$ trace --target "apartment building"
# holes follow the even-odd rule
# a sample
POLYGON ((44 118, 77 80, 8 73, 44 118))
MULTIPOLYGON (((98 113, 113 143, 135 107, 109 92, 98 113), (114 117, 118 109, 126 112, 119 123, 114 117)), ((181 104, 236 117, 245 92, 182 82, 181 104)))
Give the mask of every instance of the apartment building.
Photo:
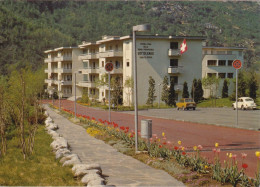
POLYGON ((62 47, 58 48, 53 49, 55 50, 50 50, 44 51, 48 58, 45 58, 44 62, 48 64, 47 66, 48 68, 44 70, 47 75, 47 79, 45 79, 45 83, 47 84, 47 89, 50 94, 52 94, 56 91, 62 97, 71 97, 72 95, 72 79, 73 81, 72 73, 75 68, 73 65, 77 60, 80 50, 79 51, 77 47, 62 47))
MULTIPOLYGON (((155 80, 156 98, 156 103, 162 90, 162 83, 165 76, 175 81, 176 101, 182 97, 183 84, 186 80, 190 92, 193 79, 201 79, 206 76, 211 76, 215 75, 222 78, 231 78, 235 76, 235 71, 232 65, 233 59, 239 59, 243 61, 243 48, 235 48, 203 47, 203 43, 204 37, 188 36, 183 37, 179 36, 147 35, 136 35, 137 74, 138 101, 139 105, 143 105, 147 102, 149 85, 149 75, 155 80), (180 46, 185 38, 188 49, 184 54, 180 54, 180 46)), ((110 72, 111 78, 117 77, 123 89, 123 101, 124 105, 131 105, 133 102, 133 91, 131 88, 124 86, 126 80, 134 77, 133 60, 133 47, 132 36, 128 36, 103 36, 102 39, 94 42, 84 42, 76 47, 63 47, 52 50, 44 51, 49 57, 45 59, 45 63, 48 63, 48 69, 44 70, 49 75, 45 82, 48 83, 48 89, 53 88, 62 92, 62 97, 67 97, 74 96, 76 91, 77 97, 81 97, 84 92, 88 94, 91 99, 95 99, 101 102, 105 100, 108 101, 108 85, 97 84, 97 80, 104 79, 107 73, 105 69, 106 63, 113 63, 114 69, 110 72)), ((204 96, 209 96, 207 89, 204 96)))
MULTIPOLYGON (((217 94, 216 92, 217 97, 221 97, 222 90, 224 79, 229 78, 227 79, 232 79, 236 77, 236 71, 234 67, 232 66, 232 62, 236 59, 240 60, 243 64, 243 50, 246 48, 228 47, 202 47, 203 51, 202 70, 202 78, 204 77, 215 76, 219 78, 220 78, 219 87, 217 94)), ((230 81, 229 90, 229 94, 232 94, 234 87, 233 83, 234 82, 230 81)), ((208 89, 204 89, 204 97, 206 98, 210 96, 210 90, 208 89)))

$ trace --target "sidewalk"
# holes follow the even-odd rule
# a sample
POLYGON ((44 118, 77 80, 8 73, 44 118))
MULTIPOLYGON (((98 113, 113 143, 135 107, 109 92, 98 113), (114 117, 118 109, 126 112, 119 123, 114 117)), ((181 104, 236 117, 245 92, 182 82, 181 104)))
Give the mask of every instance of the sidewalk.
POLYGON ((94 138, 87 134, 85 129, 83 127, 74 124, 65 118, 55 112, 46 105, 45 107, 50 116, 59 127, 57 132, 63 136, 68 142, 71 147, 72 152, 77 154, 83 162, 89 163, 90 162, 97 163, 101 165, 103 175, 107 176, 107 185, 118 186, 184 186, 184 184, 178 181, 165 172, 161 170, 154 169, 131 157, 118 152, 111 146, 106 144, 102 141, 94 138))

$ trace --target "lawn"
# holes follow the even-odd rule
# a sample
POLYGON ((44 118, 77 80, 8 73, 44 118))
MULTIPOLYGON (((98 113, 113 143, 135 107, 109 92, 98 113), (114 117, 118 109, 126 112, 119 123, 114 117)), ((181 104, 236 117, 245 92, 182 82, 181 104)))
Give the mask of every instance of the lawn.
POLYGON ((72 186, 81 185, 81 183, 74 179, 72 173, 71 168, 67 167, 62 167, 60 163, 55 158, 55 156, 51 149, 50 144, 53 140, 44 130, 44 126, 40 126, 37 132, 35 139, 35 143, 34 154, 25 160, 24 161, 23 156, 19 147, 19 139, 15 137, 8 141, 7 153, 5 157, 0 156, 0 185, 3 186, 61 186, 72 186))
POLYGON ((231 101, 229 98, 219 98, 221 99, 216 99, 216 104, 214 99, 208 99, 204 100, 197 104, 197 107, 232 107, 232 103, 236 102, 235 101, 231 101))

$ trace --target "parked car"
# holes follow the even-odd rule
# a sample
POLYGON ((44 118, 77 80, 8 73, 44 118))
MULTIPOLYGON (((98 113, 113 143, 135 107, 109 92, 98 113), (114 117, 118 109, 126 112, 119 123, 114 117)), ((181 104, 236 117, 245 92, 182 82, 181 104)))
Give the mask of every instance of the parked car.
MULTIPOLYGON (((248 97, 242 97, 238 98, 238 100, 237 105, 238 109, 246 110, 247 109, 256 109, 256 104, 252 98, 248 97)), ((236 108, 236 102, 232 104, 233 109, 235 110, 236 108)))
POLYGON ((196 108, 196 103, 192 100, 194 99, 188 98, 183 98, 175 105, 177 106, 177 110, 181 109, 183 110, 187 110, 191 109, 195 110, 196 108))

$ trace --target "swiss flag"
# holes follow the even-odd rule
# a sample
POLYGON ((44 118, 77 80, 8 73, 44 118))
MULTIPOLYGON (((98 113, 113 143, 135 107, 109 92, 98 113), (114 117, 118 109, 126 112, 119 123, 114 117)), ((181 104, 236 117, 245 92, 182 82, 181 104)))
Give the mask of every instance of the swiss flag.
POLYGON ((180 47, 180 53, 182 54, 187 51, 188 47, 187 49, 186 39, 184 39, 184 40, 180 47))

